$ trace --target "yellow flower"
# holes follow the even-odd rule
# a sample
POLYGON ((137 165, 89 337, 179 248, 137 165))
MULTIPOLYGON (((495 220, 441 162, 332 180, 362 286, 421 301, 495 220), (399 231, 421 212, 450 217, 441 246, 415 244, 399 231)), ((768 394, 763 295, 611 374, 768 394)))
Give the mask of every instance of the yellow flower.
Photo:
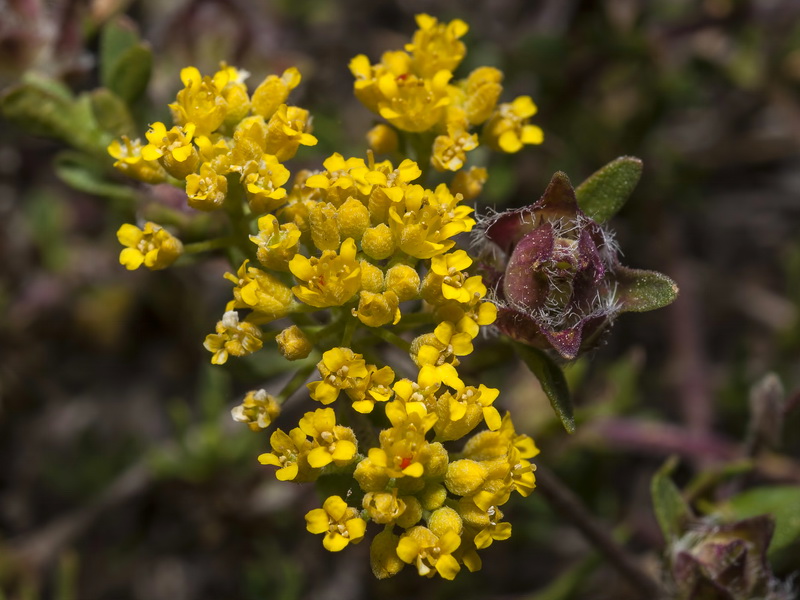
POLYGON ((395 523, 402 527, 410 527, 416 524, 422 516, 422 507, 418 500, 412 496, 398 497, 398 491, 395 487, 391 492, 369 492, 365 494, 361 505, 367 512, 372 520, 379 524, 386 524, 395 523))
POLYGON ((379 112, 378 105, 384 98, 378 84, 378 79, 385 74, 395 77, 400 77, 410 72, 411 68, 411 58, 409 54, 403 51, 389 51, 382 54, 381 64, 371 65, 369 59, 364 55, 358 55, 351 60, 349 68, 355 79, 354 84, 354 94, 368 109, 375 113, 379 112))
POLYGON ((245 260, 240 267, 235 275, 231 273, 226 273, 225 278, 234 283, 233 293, 235 300, 229 303, 228 310, 235 308, 248 308, 256 311, 258 320, 273 320, 284 316, 290 312, 295 305, 290 288, 274 276, 256 267, 248 267, 249 260, 245 260))
POLYGON ((358 510, 348 506, 340 496, 330 496, 323 504, 323 508, 310 510, 306 515, 307 527, 308 531, 315 534, 325 534, 323 545, 328 551, 335 552, 342 550, 350 543, 357 543, 362 540, 366 531, 366 521, 360 518, 358 510))
POLYGON ((246 189, 248 202, 254 213, 262 213, 271 212, 286 203, 286 189, 282 187, 290 178, 290 172, 278 161, 277 157, 270 154, 263 154, 257 164, 253 163, 248 172, 243 175, 243 183, 246 189))
POLYGON ((228 75, 224 71, 217 74, 213 79, 209 76, 203 77, 197 68, 191 66, 182 69, 180 75, 185 88, 177 93, 176 103, 168 105, 172 112, 174 122, 181 127, 191 123, 196 126, 198 135, 206 135, 216 130, 223 122, 227 114, 227 101, 221 93, 222 89, 228 82, 228 75))
POLYGON ((199 155, 191 141, 197 127, 192 123, 187 123, 185 127, 175 126, 168 131, 163 123, 157 122, 152 124, 150 130, 145 134, 150 144, 142 148, 142 157, 149 161, 158 160, 167 173, 178 179, 183 179, 189 174, 194 172, 199 162, 199 155))
POLYGON ((460 198, 452 195, 446 185, 440 184, 434 191, 426 190, 417 185, 408 186, 405 191, 404 206, 403 211, 394 206, 389 209, 390 226, 398 247, 411 256, 422 259, 427 259, 446 252, 452 248, 455 242, 449 238, 461 233, 470 231, 476 222, 468 216, 472 212, 472 208, 458 205, 460 198))
POLYGON ((389 366, 379 368, 374 365, 367 365, 368 374, 364 378, 357 380, 355 386, 347 389, 346 392, 352 401, 353 409, 361 413, 371 413, 376 402, 388 402, 393 395, 393 391, 390 387, 394 379, 395 374, 389 366))
POLYGON ((481 385, 477 388, 471 386, 456 388, 455 393, 446 392, 437 399, 436 412, 438 419, 435 427, 437 438, 444 441, 459 439, 469 433, 483 420, 492 431, 498 430, 501 425, 501 416, 493 404, 499 394, 499 390, 481 385))
POLYGON ((303 302, 309 305, 320 308, 343 305, 355 295, 360 286, 360 267, 355 257, 357 251, 355 242, 349 238, 343 242, 338 254, 331 250, 325 250, 320 257, 308 258, 298 254, 289 263, 289 269, 297 280, 305 283, 292 288, 293 293, 303 302))
POLYGON ((279 351, 284 358, 290 361, 299 360, 307 357, 313 348, 313 344, 303 332, 300 328, 295 325, 289 327, 284 329, 276 336, 276 340, 279 351))
POLYGON ((251 235, 249 240, 258 245, 257 256, 258 260, 269 269, 281 271, 289 271, 288 263, 297 253, 301 232, 294 223, 279 224, 277 218, 270 213, 259 218, 258 223, 259 235, 251 235))
POLYGON ((479 125, 487 120, 495 109, 498 99, 502 91, 501 83, 503 76, 502 72, 492 67, 481 67, 471 72, 467 79, 463 83, 464 97, 462 105, 470 125, 479 125))
POLYGON ((126 136, 122 136, 121 141, 113 140, 106 150, 116 161, 112 164, 115 168, 129 176, 149 184, 157 184, 166 181, 166 173, 161 165, 155 160, 145 160, 142 156, 142 147, 139 139, 131 140, 126 136))
POLYGON ((420 368, 418 382, 421 387, 426 388, 442 382, 451 387, 458 388, 464 387, 458 375, 455 368, 459 364, 457 357, 470 354, 473 349, 470 334, 457 332, 455 325, 449 322, 442 322, 436 328, 433 335, 429 334, 421 336, 412 343, 412 358, 420 368))
POLYGON ((359 379, 367 377, 368 373, 365 362, 361 354, 356 354, 350 348, 342 347, 326 351, 317 366, 323 381, 312 382, 307 385, 312 398, 325 404, 329 404, 336 400, 341 390, 356 387, 359 379))
POLYGON ((401 312, 399 308, 399 300, 396 294, 391 290, 378 293, 362 290, 360 294, 358 309, 352 309, 352 314, 358 318, 363 324, 369 327, 380 327, 390 323, 397 324, 400 320, 401 316, 401 312))
POLYGON ((455 196, 459 194, 467 201, 474 199, 481 193, 484 185, 488 178, 488 174, 486 169, 482 167, 476 167, 472 166, 468 171, 459 171, 454 177, 450 185, 450 189, 455 196))
POLYGON ((231 415, 234 421, 246 423, 252 431, 257 431, 265 429, 280 415, 280 406, 274 397, 269 394, 265 390, 261 389, 247 392, 242 403, 231 410, 231 415))
MULTIPOLYGON (((434 477, 445 472, 447 463, 447 452, 439 442, 431 443, 426 440, 426 434, 435 423, 436 415, 427 413, 423 404, 418 402, 406 403, 399 399, 386 404, 386 413, 392 424, 391 428, 382 431, 380 435, 380 448, 370 448, 367 459, 362 462, 385 472, 388 477, 399 478, 406 476, 417 479, 423 476, 434 477)), ((358 469, 354 476, 359 480, 358 469)), ((363 490, 367 490, 359 479, 363 490)))
POLYGON ((281 163, 294 157, 300 145, 309 146, 316 145, 318 139, 311 134, 311 117, 307 110, 297 107, 287 107, 284 103, 276 111, 269 120, 267 127, 266 150, 267 154, 274 154, 281 163))
POLYGON ((146 222, 142 230, 131 224, 123 224, 117 232, 117 237, 120 243, 126 247, 120 254, 119 262, 129 270, 134 270, 143 265, 151 270, 160 270, 169 266, 179 258, 183 251, 183 246, 181 242, 160 226, 151 222, 146 222))
POLYGON ((523 145, 534 145, 541 144, 543 140, 543 131, 537 126, 531 125, 528 121, 537 111, 537 107, 529 96, 520 96, 511 103, 501 104, 484 126, 483 135, 489 146, 498 151, 509 153, 515 153, 522 149, 523 145))
MULTIPOLYGON (((461 272, 472 264, 472 260, 463 249, 449 254, 433 257, 431 261, 431 273, 441 279, 441 289, 442 297, 447 300, 454 300, 460 303, 468 303, 472 297, 469 290, 464 284, 467 279, 466 274, 461 272)), ((476 281, 480 282, 480 278, 476 281)))
POLYGON ((261 331, 256 325, 245 321, 240 323, 237 311, 229 310, 223 316, 216 326, 216 333, 207 335, 203 346, 213 354, 211 361, 214 364, 224 364, 230 355, 241 357, 252 353, 262 348, 261 331))
POLYGON ((313 447, 312 443, 299 428, 294 428, 287 434, 278 428, 271 436, 270 441, 273 452, 260 454, 258 459, 261 464, 279 467, 275 474, 276 478, 281 481, 288 481, 305 482, 314 481, 318 475, 318 470, 312 468, 309 464, 307 458, 313 447))
POLYGON ((478 147, 478 137, 474 134, 470 134, 463 129, 452 128, 448 127, 448 135, 440 135, 434 140, 433 151, 431 158, 431 164, 439 171, 458 171, 464 166, 466 159, 466 153, 478 147))
POLYGON ((227 113, 223 124, 228 127, 234 126, 250 112, 251 104, 245 80, 250 76, 247 71, 237 69, 223 62, 220 66, 220 70, 214 75, 213 79, 217 88, 221 88, 220 92, 227 104, 227 113))
POLYGON ((453 73, 443 69, 430 78, 421 78, 413 74, 407 73, 397 76, 388 73, 378 78, 378 87, 385 100, 378 102, 378 113, 398 129, 411 132, 421 132, 430 130, 444 118, 446 108, 450 101, 447 88, 453 73))
POLYGON ((444 578, 452 580, 460 570, 460 564, 451 554, 459 547, 461 540, 459 534, 454 531, 448 531, 441 537, 436 535, 428 528, 421 526, 417 526, 405 532, 401 537, 396 550, 398 557, 408 564, 414 564, 420 575, 432 577, 437 573, 444 578))
POLYGON ((224 204, 228 188, 228 183, 226 177, 217 173, 210 163, 202 163, 199 174, 192 173, 186 176, 186 190, 189 206, 198 210, 208 211, 218 209, 224 204))
POLYGON ((405 50, 412 54, 412 67, 417 75, 424 77, 432 77, 437 73, 443 70, 453 72, 461 62, 466 53, 466 45, 458 39, 463 37, 469 29, 468 25, 460 19, 455 19, 449 23, 439 23, 436 18, 426 14, 418 14, 415 19, 419 29, 415 32, 411 43, 405 46, 405 50))
POLYGON ((279 77, 275 75, 270 75, 257 87, 252 96, 252 106, 253 112, 269 120, 280 106, 285 103, 291 90, 298 86, 301 80, 301 75, 296 68, 290 67, 279 77))
POLYGON ((311 437, 315 447, 308 453, 307 458, 309 465, 313 468, 321 468, 331 463, 337 466, 344 466, 353 461, 357 451, 357 442, 352 429, 336 424, 333 408, 324 408, 311 412, 307 412, 299 423, 299 427, 307 436, 311 437))

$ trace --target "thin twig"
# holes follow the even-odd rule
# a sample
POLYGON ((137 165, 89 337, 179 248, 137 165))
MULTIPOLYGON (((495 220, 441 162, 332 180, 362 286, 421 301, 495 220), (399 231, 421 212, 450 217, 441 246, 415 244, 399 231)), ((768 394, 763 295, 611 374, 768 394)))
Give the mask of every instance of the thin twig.
POLYGON ((626 550, 616 542, 604 526, 593 517, 575 494, 564 485, 560 481, 550 470, 537 464, 536 479, 538 489, 555 510, 578 528, 588 541, 596 547, 621 574, 647 598, 654 599, 661 597, 661 590, 659 584, 638 566, 634 558, 628 554, 626 550))

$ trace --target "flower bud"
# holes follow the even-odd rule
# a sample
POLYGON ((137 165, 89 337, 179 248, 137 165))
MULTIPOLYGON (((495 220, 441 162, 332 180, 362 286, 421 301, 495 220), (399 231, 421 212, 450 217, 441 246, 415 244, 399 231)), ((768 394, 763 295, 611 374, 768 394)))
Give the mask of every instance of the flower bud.
POLYGON ((298 326, 292 325, 279 333, 275 338, 281 355, 288 360, 292 361, 306 358, 310 353, 314 346, 298 326))

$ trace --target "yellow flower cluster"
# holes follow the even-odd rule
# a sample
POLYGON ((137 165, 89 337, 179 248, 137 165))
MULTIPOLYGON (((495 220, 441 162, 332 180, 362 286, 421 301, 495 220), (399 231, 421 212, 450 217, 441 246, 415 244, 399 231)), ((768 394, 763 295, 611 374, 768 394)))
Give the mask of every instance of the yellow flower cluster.
MULTIPOLYGON (((483 123, 486 143, 508 152, 541 140, 541 131, 526 122, 536 109, 528 97, 498 107, 502 74, 488 66, 475 71, 462 81, 451 83, 453 71, 464 57, 466 24, 457 20, 446 25, 420 14, 417 33, 404 51, 386 53, 380 65, 371 65, 363 55, 352 60, 358 98, 389 121, 369 134, 376 149, 396 147, 399 134, 437 132, 429 162, 404 158, 376 162, 372 150, 363 158, 331 154, 317 171, 301 170, 292 175, 285 165, 302 146, 315 145, 309 112, 285 103, 301 78, 296 68, 265 78, 251 95, 244 83, 247 74, 225 64, 210 77, 189 66, 181 71, 183 86, 171 107, 174 124, 153 123, 143 142, 124 138, 108 147, 118 169, 148 183, 167 182, 185 187, 188 205, 203 212, 223 209, 231 234, 220 244, 188 243, 185 252, 227 247, 234 271, 224 276, 234 286, 223 316, 205 342, 215 364, 255 353, 272 340, 284 359, 299 362, 298 373, 277 396, 262 390, 250 391, 231 416, 259 432, 279 418, 281 404, 304 384, 315 365, 320 377, 307 384, 308 396, 322 406, 306 413, 289 432, 277 428, 259 462, 273 466, 280 481, 309 482, 324 478, 341 489, 306 516, 309 532, 323 534, 323 547, 335 552, 364 538, 369 521, 383 528, 372 540, 371 557, 374 575, 387 578, 412 563, 421 575, 452 579, 463 565, 474 572, 482 564, 477 551, 511 535, 500 508, 515 491, 526 497, 535 487, 534 466, 528 461, 539 452, 529 437, 515 433, 509 414, 502 417, 494 404, 500 391, 473 381, 458 368, 482 329, 495 321, 497 311, 480 276, 468 273, 473 259, 456 245, 456 237, 474 229, 473 209, 464 202, 478 195, 486 178, 486 169, 463 170, 449 183, 425 186, 427 166, 457 172, 479 140, 469 129, 483 123)), ((128 267, 164 268, 181 253, 182 243, 154 223, 142 229, 123 224, 118 237, 126 247, 119 260, 128 267)))
MULTIPOLYGON (((543 143, 543 131, 528 121, 538 110, 529 96, 522 96, 510 103, 497 104, 502 88, 503 73, 492 66, 474 69, 465 79, 453 80, 454 72, 466 55, 466 45, 460 40, 468 31, 468 25, 458 18, 446 24, 429 15, 421 14, 416 18, 419 29, 404 50, 384 52, 380 63, 374 64, 364 55, 357 56, 350 62, 350 70, 355 78, 354 89, 356 97, 368 108, 388 121, 393 127, 402 132, 429 133, 435 135, 430 152, 431 165, 439 171, 459 171, 466 163, 468 152, 479 146, 479 135, 470 132, 483 124, 480 141, 493 149, 514 154, 525 145, 543 143)), ((378 125, 367 137, 375 152, 391 152, 397 145, 398 133, 385 125, 378 125)))

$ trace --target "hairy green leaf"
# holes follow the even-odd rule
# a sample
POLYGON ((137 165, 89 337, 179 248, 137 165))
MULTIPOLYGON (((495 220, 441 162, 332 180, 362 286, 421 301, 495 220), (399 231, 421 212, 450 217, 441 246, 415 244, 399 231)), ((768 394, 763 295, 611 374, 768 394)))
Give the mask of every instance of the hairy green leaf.
POLYGON ((674 281, 665 275, 654 271, 632 269, 620 266, 614 270, 618 286, 616 292, 616 300, 620 306, 620 312, 643 312, 657 309, 668 305, 676 299, 678 294, 678 288, 674 281))
POLYGON ((642 163, 640 159, 633 157, 626 156, 620 157, 609 163, 597 171, 576 188, 575 192, 580 208, 590 217, 599 223, 607 221, 621 209, 635 188, 640 178, 642 171, 642 163))

